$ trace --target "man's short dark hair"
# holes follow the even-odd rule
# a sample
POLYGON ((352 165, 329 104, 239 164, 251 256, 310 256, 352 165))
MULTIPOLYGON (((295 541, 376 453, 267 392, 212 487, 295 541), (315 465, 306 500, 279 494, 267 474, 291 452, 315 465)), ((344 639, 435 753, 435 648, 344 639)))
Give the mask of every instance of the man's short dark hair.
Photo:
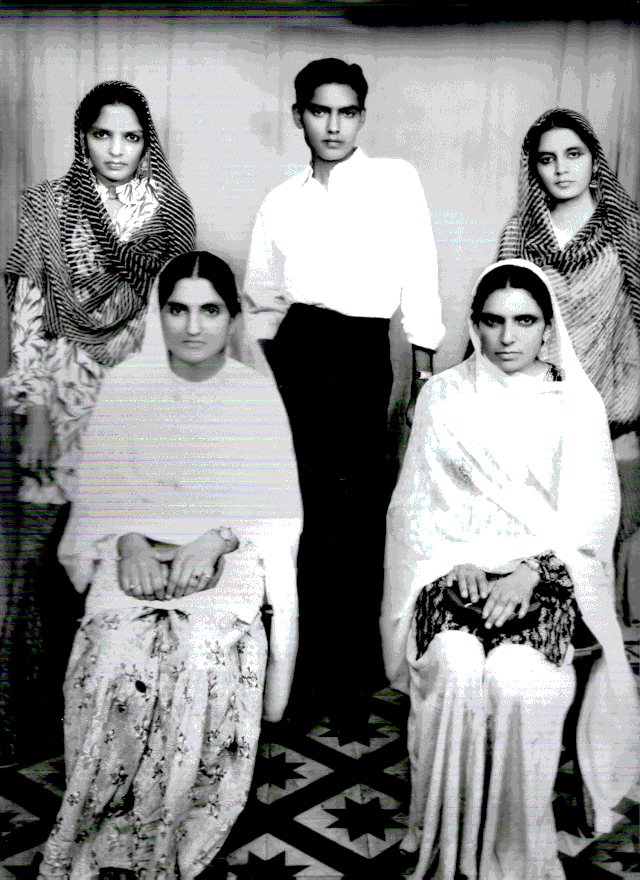
POLYGON ((294 83, 296 98, 295 107, 302 113, 311 101, 317 88, 325 84, 334 83, 350 86, 355 92, 357 96, 359 109, 363 111, 368 90, 368 85, 360 66, 356 64, 349 64, 342 60, 334 58, 322 58, 310 63, 297 74, 294 83))

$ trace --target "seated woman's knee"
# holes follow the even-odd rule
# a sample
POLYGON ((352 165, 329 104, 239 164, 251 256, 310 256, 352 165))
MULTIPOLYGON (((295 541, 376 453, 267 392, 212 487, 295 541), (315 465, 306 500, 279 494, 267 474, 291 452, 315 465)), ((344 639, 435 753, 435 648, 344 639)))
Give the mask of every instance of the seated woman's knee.
POLYGON ((475 678, 482 672, 485 656, 483 648, 479 640, 473 635, 469 633, 455 630, 440 632, 433 639, 428 650, 432 660, 436 661, 441 669, 445 671, 448 677, 455 677, 456 681, 463 682, 475 678))
POLYGON ((539 703, 551 687, 554 697, 556 689, 553 683, 558 676, 556 667, 547 661, 543 654, 528 645, 516 644, 502 644, 493 649, 489 654, 485 663, 485 681, 505 696, 519 697, 524 701, 539 703))

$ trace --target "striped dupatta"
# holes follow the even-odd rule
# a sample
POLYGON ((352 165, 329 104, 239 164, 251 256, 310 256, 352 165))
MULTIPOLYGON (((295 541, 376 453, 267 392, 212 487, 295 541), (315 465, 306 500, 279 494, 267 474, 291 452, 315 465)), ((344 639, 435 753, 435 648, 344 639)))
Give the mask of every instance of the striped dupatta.
POLYGON ((574 346, 579 353, 582 365, 604 400, 614 436, 626 432, 640 414, 640 391, 637 365, 640 328, 640 215, 637 207, 617 179, 589 122, 579 113, 566 109, 554 109, 544 113, 528 131, 521 150, 516 211, 502 231, 496 259, 522 258, 531 261, 547 273, 559 303, 564 321, 574 346), (592 187, 596 204, 595 212, 589 220, 562 249, 558 244, 551 222, 547 196, 538 179, 531 150, 539 140, 539 129, 557 115, 559 128, 567 117, 574 123, 576 132, 594 146, 592 187), (616 325, 604 328, 610 336, 604 341, 602 324, 607 321, 616 325), (601 358, 617 364, 604 364, 601 358))
POLYGON ((101 90, 108 96, 115 89, 125 98, 130 93, 146 109, 146 118, 140 121, 147 133, 146 149, 138 171, 153 189, 159 205, 152 217, 127 241, 120 241, 98 194, 80 123, 82 103, 75 113, 75 158, 68 173, 55 181, 46 181, 26 190, 23 196, 18 240, 8 260, 5 272, 9 303, 13 304, 19 277, 26 277, 41 291, 44 299, 44 328, 48 338, 64 337, 76 343, 104 366, 112 366, 121 360, 121 343, 118 337, 124 327, 145 309, 151 282, 169 258, 192 249, 195 235, 195 221, 189 200, 179 186, 167 162, 145 99, 139 91, 127 83, 107 82, 97 86, 83 100, 94 99, 101 90))

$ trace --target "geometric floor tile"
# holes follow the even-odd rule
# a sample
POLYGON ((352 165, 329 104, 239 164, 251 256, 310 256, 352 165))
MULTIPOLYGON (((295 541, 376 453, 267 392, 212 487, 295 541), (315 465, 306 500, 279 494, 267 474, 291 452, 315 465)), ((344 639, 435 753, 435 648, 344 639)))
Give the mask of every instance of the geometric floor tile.
POLYGON ((232 876, 242 880, 246 878, 253 880, 261 880, 268 877, 277 880, 289 877, 322 878, 340 878, 342 874, 311 858, 301 851, 286 844, 272 835, 265 834, 229 855, 227 861, 232 876))
POLYGON ((62 797, 64 792, 65 784, 64 763, 64 759, 60 758, 55 760, 45 761, 20 770, 20 774, 34 782, 36 782, 49 791, 62 797))
POLYGON ((407 699, 406 696, 395 690, 389 687, 376 692, 373 696, 377 699, 396 705, 400 705, 403 701, 407 699))
POLYGON ((363 756, 381 748, 399 737, 399 730, 379 715, 370 715, 367 723, 359 728, 359 739, 348 742, 341 741, 339 732, 332 728, 330 720, 325 718, 309 735, 312 739, 320 742, 353 759, 358 760, 363 756))
POLYGON ((41 848, 36 848, 28 850, 8 859, 0 865, 0 880, 32 880, 37 874, 37 866, 41 859, 41 848))
POLYGON ((612 831, 599 837, 592 843, 588 854, 591 863, 612 873, 619 876, 628 876, 634 873, 640 873, 640 853, 638 847, 637 821, 634 828, 630 821, 623 821, 612 831))
POLYGON ((627 793, 627 798, 631 799, 637 803, 640 803, 640 777, 635 783, 628 794, 627 793))
POLYGON ((384 769, 384 773, 394 776, 404 781, 409 782, 410 776, 409 758, 408 757, 397 763, 384 769))
POLYGON ((35 823, 39 822, 39 817, 29 812, 20 806, 0 796, 0 841, 8 835, 20 828, 23 828, 31 823, 35 823))
POLYGON ((558 831, 556 836, 558 852, 562 853, 569 856, 577 856, 585 849, 593 844, 593 838, 587 838, 577 837, 565 831, 558 831))
POLYGON ((406 824, 397 816, 402 810, 401 803, 385 794, 370 788, 365 785, 358 784, 296 816, 296 821, 344 847, 348 848, 367 859, 372 859, 401 840, 406 832, 406 824))
MULTIPOLYGON (((201 875, 201 880, 227 875, 229 880, 284 880, 290 877, 354 880, 397 880, 411 875, 417 857, 403 856, 397 847, 405 832, 410 789, 406 736, 408 701, 404 695, 385 687, 371 697, 369 720, 347 731, 335 729, 326 717, 306 733, 294 724, 265 725, 249 800, 212 868, 201 875)), ((638 785, 615 807, 615 825, 610 833, 593 836, 576 820, 576 781, 570 754, 564 752, 556 783, 553 806, 558 828, 558 847, 568 880, 640 880, 638 857, 638 785)), ((64 783, 64 762, 56 757, 26 767, 0 770, 0 880, 33 880, 43 844, 54 820, 64 783)))
POLYGON ((260 753, 262 760, 257 763, 255 776, 256 796, 259 801, 266 805, 270 804, 294 791, 298 791, 313 782, 331 773, 331 769, 311 759, 305 757, 292 750, 278 744, 266 743, 261 746, 260 753))

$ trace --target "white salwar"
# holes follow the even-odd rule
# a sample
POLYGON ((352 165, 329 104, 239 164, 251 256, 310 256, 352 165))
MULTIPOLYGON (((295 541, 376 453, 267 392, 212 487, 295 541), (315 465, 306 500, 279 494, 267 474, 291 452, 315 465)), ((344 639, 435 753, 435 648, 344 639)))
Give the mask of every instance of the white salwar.
MULTIPOLYGON (((578 726, 578 751, 582 773, 593 800, 598 831, 612 827, 612 808, 628 791, 638 771, 638 708, 634 685, 614 611, 611 554, 618 519, 619 493, 603 404, 575 357, 554 301, 554 322, 540 357, 559 368, 563 382, 546 382, 520 373, 509 378, 480 354, 478 337, 471 328, 476 353, 462 364, 434 378, 421 392, 404 466, 389 508, 385 591, 381 622, 386 671, 393 686, 410 694, 409 746, 412 780, 408 843, 422 839, 415 877, 421 879, 437 860, 434 877, 449 880, 461 875, 480 880, 556 880, 564 875, 557 855, 551 800, 558 762, 564 718, 574 696, 575 679, 572 665, 555 666, 530 646, 503 644, 486 654, 476 636, 455 631, 438 633, 419 660, 416 653, 415 602, 421 590, 461 563, 473 563, 486 571, 511 571, 520 560, 552 549, 569 570, 581 614, 604 650, 587 686, 578 726)), ((548 284, 543 272, 524 260, 502 261, 528 268, 548 284)))
POLYGON ((408 731, 412 786, 409 827, 422 838, 421 857, 415 877, 422 877, 438 849, 437 878, 465 877, 492 880, 519 878, 526 880, 555 880, 564 876, 556 853, 556 836, 551 801, 558 764, 564 718, 575 694, 575 675, 572 665, 557 667, 530 646, 505 644, 493 649, 487 658, 477 637, 465 632, 449 631, 438 634, 419 660, 412 659, 410 683, 411 704, 408 731), (476 861, 480 851, 482 855, 479 869, 476 861), (485 801, 485 777, 489 786, 485 801), (482 825, 483 803, 486 810, 482 825))

